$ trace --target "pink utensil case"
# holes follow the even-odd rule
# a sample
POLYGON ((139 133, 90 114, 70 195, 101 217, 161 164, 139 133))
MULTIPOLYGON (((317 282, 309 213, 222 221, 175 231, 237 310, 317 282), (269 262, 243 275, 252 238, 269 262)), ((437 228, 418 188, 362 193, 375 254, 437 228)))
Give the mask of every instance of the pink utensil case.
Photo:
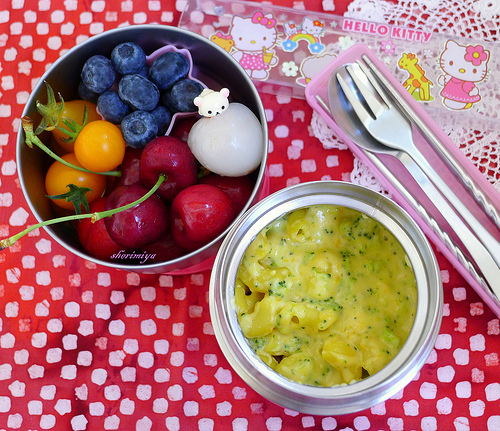
MULTIPOLYGON (((500 196, 493 186, 440 128, 427 112, 390 72, 371 50, 364 45, 358 43, 342 53, 308 83, 305 92, 308 103, 321 115, 332 130, 335 136, 343 141, 357 157, 365 163, 388 191, 393 199, 409 213, 440 252, 445 255, 494 313, 500 316, 500 300, 481 284, 476 279, 439 237, 432 228, 419 214, 376 165, 371 161, 369 156, 349 138, 335 122, 321 101, 328 105, 328 82, 332 73, 340 66, 355 62, 366 55, 383 74, 396 90, 403 102, 409 104, 417 115, 427 124, 452 156, 464 169, 477 186, 490 201, 499 212, 500 208, 500 196)), ((467 188, 438 153, 414 125, 413 136, 416 145, 435 169, 463 202, 496 239, 500 241, 500 230, 487 214, 482 205, 476 201, 471 191, 467 188)), ((425 195, 420 187, 398 160, 390 155, 376 154, 375 156, 385 169, 389 170, 394 178, 425 208, 427 212, 450 237, 469 259, 469 255, 442 214, 425 195)))

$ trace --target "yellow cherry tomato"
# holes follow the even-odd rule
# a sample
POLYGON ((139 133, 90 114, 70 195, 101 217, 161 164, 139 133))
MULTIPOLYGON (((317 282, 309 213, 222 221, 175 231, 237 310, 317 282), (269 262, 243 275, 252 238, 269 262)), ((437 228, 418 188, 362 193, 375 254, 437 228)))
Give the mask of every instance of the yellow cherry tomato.
POLYGON ((74 151, 76 157, 83 167, 96 172, 103 172, 115 169, 122 162, 125 152, 126 145, 120 129, 113 123, 103 120, 98 120, 87 124, 80 132, 75 142, 74 151))
MULTIPOLYGON (((87 108, 87 123, 102 119, 97 110, 97 106, 93 103, 83 100, 64 101, 64 109, 59 118, 58 127, 68 130, 67 126, 62 122, 63 118, 67 118, 73 120, 81 126, 83 122, 85 105, 87 108)), ((64 139, 68 138, 68 135, 59 129, 55 128, 52 132, 52 134, 57 143, 65 150, 72 153, 74 150, 74 142, 64 142, 64 139)))
MULTIPOLYGON (((63 164, 56 160, 48 169, 45 179, 45 186, 47 195, 59 195, 69 192, 68 184, 73 184, 79 187, 89 187, 93 192, 87 192, 86 196, 89 203, 103 196, 106 186, 107 180, 105 175, 84 172, 74 169, 63 164)), ((50 199, 58 206, 67 209, 74 209, 73 204, 62 199, 50 199)), ((77 166, 81 166, 73 153, 69 153, 61 157, 65 160, 77 166)))

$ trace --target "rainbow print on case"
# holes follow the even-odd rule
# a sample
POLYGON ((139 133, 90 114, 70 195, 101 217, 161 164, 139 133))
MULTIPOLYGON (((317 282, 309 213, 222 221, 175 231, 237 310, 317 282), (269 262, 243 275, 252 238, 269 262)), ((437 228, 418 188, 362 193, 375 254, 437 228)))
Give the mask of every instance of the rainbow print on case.
POLYGON ((286 52, 293 52, 299 47, 299 43, 303 41, 306 43, 311 54, 319 54, 325 49, 325 45, 321 43, 321 36, 323 36, 325 32, 325 25, 324 21, 310 18, 305 16, 300 24, 298 25, 293 21, 288 21, 283 25, 285 34, 287 38, 281 44, 281 48, 286 52))
MULTIPOLYGON (((210 36, 210 40, 224 49, 234 57, 252 79, 263 81, 268 79, 272 69, 280 62, 275 48, 279 48, 285 53, 292 53, 300 47, 306 47, 313 56, 323 53, 325 46, 321 41, 321 37, 325 34, 325 21, 306 17, 297 25, 292 19, 282 24, 283 32, 278 30, 278 21, 271 13, 267 13, 257 10, 252 15, 247 17, 236 15, 232 16, 231 23, 227 32, 218 31, 210 36)), ((287 70, 286 76, 295 76, 295 63, 289 62, 283 65, 287 70)), ((305 73, 298 84, 304 86, 309 78, 305 73)), ((311 61, 307 68, 308 73, 312 73, 311 61)))
MULTIPOLYGON (((227 51, 245 70, 253 81, 272 81, 265 91, 275 92, 277 82, 286 87, 295 87, 291 93, 300 94, 300 90, 338 55, 338 51, 344 51, 356 42, 356 36, 373 39, 385 64, 390 65, 407 74, 400 82, 414 99, 425 104, 441 101, 444 109, 456 111, 476 111, 484 116, 483 108, 469 109, 483 100, 478 84, 487 79, 491 73, 491 55, 495 52, 486 42, 477 44, 460 43, 453 39, 444 39, 444 45, 431 43, 431 39, 439 36, 421 29, 408 29, 387 24, 367 22, 348 18, 327 20, 324 15, 312 16, 297 12, 276 14, 260 9, 248 9, 248 15, 230 15, 222 5, 213 9, 214 17, 222 17, 213 24, 214 31, 208 38, 227 51), (410 51, 401 48, 404 41, 413 43, 410 51)), ((487 83, 483 91, 485 95, 491 93, 491 85, 487 83)))

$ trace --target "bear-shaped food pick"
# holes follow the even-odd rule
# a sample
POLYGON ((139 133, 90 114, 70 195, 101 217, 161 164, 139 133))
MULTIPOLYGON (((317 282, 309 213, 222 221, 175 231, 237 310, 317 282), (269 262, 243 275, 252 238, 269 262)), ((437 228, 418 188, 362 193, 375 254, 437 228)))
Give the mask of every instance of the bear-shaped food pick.
POLYGON ((204 89, 202 93, 193 100, 194 105, 198 107, 198 113, 205 117, 213 117, 219 115, 227 109, 229 104, 228 95, 229 97, 229 91, 227 88, 223 88, 219 91, 215 91, 210 89, 204 89))

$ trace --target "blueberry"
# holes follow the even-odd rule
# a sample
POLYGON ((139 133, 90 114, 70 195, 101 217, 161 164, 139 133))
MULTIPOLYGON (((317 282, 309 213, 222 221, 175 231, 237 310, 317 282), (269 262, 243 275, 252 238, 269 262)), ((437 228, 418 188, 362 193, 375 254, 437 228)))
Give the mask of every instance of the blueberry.
POLYGON ((174 83, 183 78, 189 73, 190 65, 188 58, 184 55, 175 51, 167 52, 159 56, 152 64, 149 73, 150 79, 155 83, 160 90, 165 90, 170 88, 174 83))
POLYGON ((162 100, 166 107, 170 109, 173 112, 194 112, 199 109, 193 103, 194 98, 200 95, 204 88, 199 82, 187 78, 181 80, 174 84, 170 91, 163 93, 162 100))
POLYGON ((81 77, 83 82, 87 88, 96 93, 100 94, 109 89, 113 84, 116 78, 116 74, 111 62, 107 57, 100 55, 94 55, 87 60, 82 68, 81 77))
POLYGON ((155 118, 157 122, 158 130, 158 135, 165 135, 171 122, 172 115, 168 109, 162 105, 158 105, 155 109, 150 112, 155 118))
POLYGON ((84 81, 80 81, 78 87, 78 94, 81 99, 92 102, 92 103, 96 103, 99 96, 99 94, 92 91, 82 82, 84 81))
POLYGON ((115 124, 119 124, 122 120, 130 111, 128 106, 124 103, 116 92, 108 90, 100 95, 97 101, 97 105, 100 112, 105 119, 110 122, 115 124))
POLYGON ((148 79, 149 79, 149 66, 146 64, 137 72, 136 73, 148 79))
POLYGON ((142 48, 138 45, 132 42, 125 42, 116 46, 111 53, 111 62, 117 72, 123 75, 134 73, 138 73, 145 65, 146 61, 146 56, 142 48))
POLYGON ((138 74, 124 75, 119 82, 118 89, 118 93, 121 99, 133 109, 135 110, 152 111, 157 105, 160 98, 160 93, 156 85, 146 78, 138 74))
POLYGON ((135 148, 143 148, 152 139, 157 136, 158 128, 155 118, 150 112, 142 111, 134 111, 123 118, 121 125, 121 130, 125 141, 128 146, 135 148))

